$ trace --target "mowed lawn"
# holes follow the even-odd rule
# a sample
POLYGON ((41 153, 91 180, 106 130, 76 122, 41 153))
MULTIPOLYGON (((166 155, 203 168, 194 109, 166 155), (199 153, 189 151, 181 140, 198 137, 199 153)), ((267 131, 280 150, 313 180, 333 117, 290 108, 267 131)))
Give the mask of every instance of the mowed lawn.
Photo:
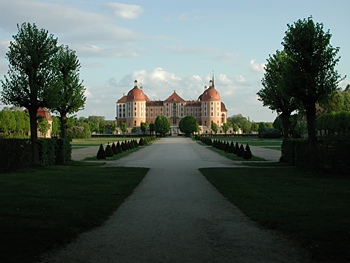
POLYGON ((149 170, 145 168, 101 167, 101 164, 92 164, 75 162, 70 165, 32 169, 10 173, 0 173, 0 248, 1 262, 36 262, 40 254, 46 251, 63 245, 71 241, 80 233, 100 225, 106 220, 133 191, 149 170))
POLYGON ((299 244, 301 248, 307 250, 317 262, 350 262, 350 178, 304 171, 291 167, 276 167, 269 168, 265 167, 253 168, 216 168, 200 169, 203 175, 230 201, 237 206, 250 218, 266 228, 274 229, 288 236, 299 244))
POLYGON ((218 139, 222 140, 229 141, 237 142, 244 145, 248 144, 251 146, 258 146, 277 150, 281 150, 281 147, 283 140, 282 138, 270 139, 254 137, 233 136, 235 137, 213 137, 213 139, 218 139))

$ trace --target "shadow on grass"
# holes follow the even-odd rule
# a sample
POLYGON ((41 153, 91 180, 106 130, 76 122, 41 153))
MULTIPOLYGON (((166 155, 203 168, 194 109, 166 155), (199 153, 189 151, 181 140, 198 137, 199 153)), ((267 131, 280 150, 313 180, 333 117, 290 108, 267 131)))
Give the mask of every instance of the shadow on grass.
POLYGON ((102 167, 103 163, 72 162, 68 165, 23 170, 12 173, 0 173, 0 243, 1 241, 0 252, 2 262, 37 262, 41 254, 51 249, 62 246, 75 238, 81 233, 100 225, 114 212, 145 176, 148 168, 102 167))
POLYGON ((265 164, 276 166, 262 169, 258 167, 240 168, 214 168, 200 169, 201 173, 231 202, 238 207, 250 218, 266 228, 277 230, 299 243, 301 247, 308 251, 317 262, 350 262, 350 208, 349 204, 350 196, 350 178, 304 171, 293 167, 280 167, 276 164, 265 164))

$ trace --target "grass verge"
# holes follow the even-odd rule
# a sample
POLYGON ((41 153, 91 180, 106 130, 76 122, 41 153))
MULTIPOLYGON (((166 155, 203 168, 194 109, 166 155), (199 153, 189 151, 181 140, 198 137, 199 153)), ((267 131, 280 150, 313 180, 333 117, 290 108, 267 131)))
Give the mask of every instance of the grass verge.
POLYGON ((33 169, 14 173, 0 173, 0 244, 0 253, 2 262, 36 262, 40 254, 51 249, 61 246, 71 241, 80 233, 100 225, 113 213, 144 177, 148 170, 147 168, 100 167, 101 164, 77 162, 73 162, 72 165, 33 169))
POLYGON ((138 141, 140 139, 138 138, 116 137, 112 138, 96 137, 92 138, 84 139, 73 139, 71 143, 72 147, 72 148, 76 149, 79 147, 98 146, 101 144, 105 145, 109 143, 112 144, 113 142, 129 140, 134 140, 134 139, 138 141))
POLYGON ((289 167, 280 168, 276 167, 270 168, 224 168, 220 169, 214 168, 200 169, 201 173, 230 201, 237 206, 250 218, 265 227, 279 231, 297 241, 301 247, 310 252, 314 259, 318 262, 350 262, 350 208, 349 204, 350 196, 350 178, 330 176, 323 174, 316 174, 289 167))

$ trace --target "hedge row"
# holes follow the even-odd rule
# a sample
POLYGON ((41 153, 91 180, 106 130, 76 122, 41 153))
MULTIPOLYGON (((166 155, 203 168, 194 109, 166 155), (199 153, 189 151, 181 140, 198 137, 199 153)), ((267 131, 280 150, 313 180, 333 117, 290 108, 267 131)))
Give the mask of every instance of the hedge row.
POLYGON ((245 148, 242 144, 240 145, 236 142, 237 143, 232 142, 219 140, 212 140, 211 138, 207 137, 200 136, 196 136, 195 139, 199 140, 204 143, 208 145, 226 152, 235 154, 239 157, 243 157, 245 159, 250 159, 252 158, 252 154, 250 148, 248 144, 247 144, 245 148))
POLYGON ((142 137, 137 143, 137 140, 127 140, 120 142, 119 140, 116 145, 114 142, 110 145, 109 142, 104 149, 102 143, 99 147, 96 158, 99 159, 105 159, 108 157, 113 157, 113 156, 127 151, 138 147, 139 146, 147 145, 150 142, 156 139, 156 136, 148 136, 146 137, 142 137))
MULTIPOLYGON (((30 140, 26 139, 0 139, 0 169, 3 171, 11 171, 31 164, 31 145, 30 140)), ((49 139, 38 139, 39 155, 40 164, 44 165, 63 164, 71 160, 71 147, 69 139, 64 139, 53 138, 49 139)))
POLYGON ((311 149, 307 140, 301 140, 285 139, 282 144, 282 154, 281 161, 300 167, 325 170, 332 173, 341 174, 349 174, 350 166, 349 159, 350 161, 350 153, 349 149, 350 145, 350 140, 323 140, 318 142, 316 149, 311 149))

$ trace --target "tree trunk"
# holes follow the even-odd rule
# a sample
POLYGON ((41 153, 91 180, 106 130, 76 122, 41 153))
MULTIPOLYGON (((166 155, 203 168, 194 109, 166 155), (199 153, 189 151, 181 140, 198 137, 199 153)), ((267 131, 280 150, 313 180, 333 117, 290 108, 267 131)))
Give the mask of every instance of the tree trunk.
POLYGON ((31 161, 32 165, 40 165, 39 154, 38 140, 37 131, 37 112, 38 108, 37 106, 33 106, 28 108, 30 119, 30 128, 31 148, 31 161))
POLYGON ((289 137, 289 128, 290 120, 289 122, 290 116, 290 112, 284 112, 280 115, 282 119, 283 129, 283 138, 286 139, 289 137))
POLYGON ((60 113, 60 117, 61 133, 61 138, 66 138, 67 134, 66 136, 67 124, 67 117, 65 113, 60 113))

